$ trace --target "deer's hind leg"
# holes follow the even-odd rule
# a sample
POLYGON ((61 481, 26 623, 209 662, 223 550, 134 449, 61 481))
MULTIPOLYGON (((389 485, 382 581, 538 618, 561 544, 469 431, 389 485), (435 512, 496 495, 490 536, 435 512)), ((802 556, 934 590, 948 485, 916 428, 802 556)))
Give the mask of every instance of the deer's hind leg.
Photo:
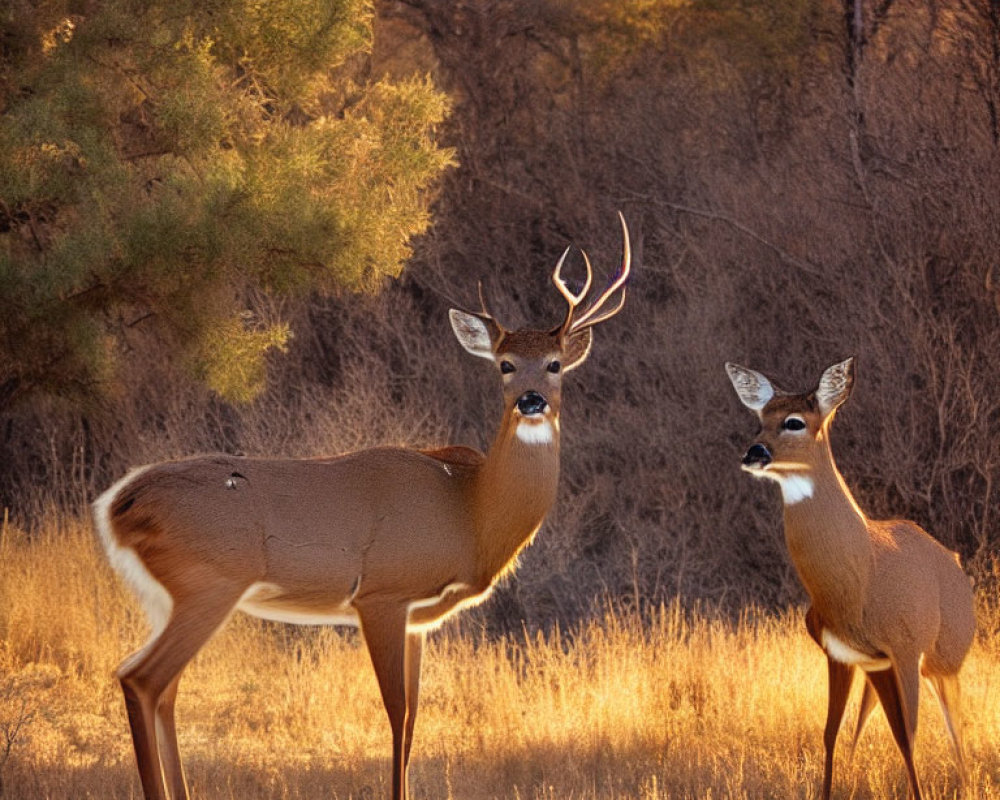
POLYGON ((181 671, 228 617, 239 599, 240 591, 227 591, 215 585, 212 597, 196 596, 183 600, 176 599, 169 619, 161 634, 143 649, 126 660, 119 670, 119 678, 124 695, 143 792, 147 800, 187 800, 187 790, 183 779, 173 719, 173 702, 181 671), (168 794, 164 781, 165 770, 171 783, 172 795, 168 794))
POLYGON ((957 674, 942 675, 938 674, 924 676, 938 700, 949 736, 953 753, 962 783, 967 783, 967 770, 964 754, 964 745, 962 733, 961 703, 959 679, 957 674))
POLYGON ((877 694, 885 712, 891 730, 905 763, 912 795, 915 800, 921 800, 922 796, 913 758, 913 746, 917 722, 917 702, 919 694, 919 669, 916 661, 901 663, 893 658, 892 666, 887 669, 869 672, 867 676, 877 694))
POLYGON ((852 760, 859 740, 868 721, 872 712, 877 704, 878 699, 875 691, 870 681, 866 679, 863 685, 862 695, 860 701, 859 712, 851 744, 850 757, 852 760))
POLYGON ((156 724, 158 747, 161 759, 163 772, 169 792, 173 798, 188 798, 188 789, 178 747, 174 711, 176 697, 182 672, 178 673, 162 694, 156 713, 156 724))

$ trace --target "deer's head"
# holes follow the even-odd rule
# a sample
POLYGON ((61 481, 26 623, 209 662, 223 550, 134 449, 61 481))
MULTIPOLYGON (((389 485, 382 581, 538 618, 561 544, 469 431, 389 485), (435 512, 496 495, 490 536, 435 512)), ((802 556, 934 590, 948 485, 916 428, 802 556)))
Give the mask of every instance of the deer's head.
POLYGON ((825 369, 815 389, 808 393, 794 394, 782 391, 761 373, 728 362, 726 369, 734 388, 743 404, 758 416, 761 427, 756 439, 747 450, 742 460, 742 468, 755 476, 770 478, 780 483, 787 503, 811 496, 813 484, 810 474, 821 459, 829 456, 828 430, 837 409, 849 397, 854 381, 854 357, 825 369))
POLYGON ((505 409, 516 418, 518 436, 526 441, 551 439, 553 427, 557 424, 560 407, 562 377, 585 361, 590 352, 594 326, 616 314, 624 304, 626 282, 630 269, 630 247, 627 226, 619 213, 623 234, 623 256, 621 266, 605 290, 581 312, 579 308, 591 287, 592 271, 588 257, 583 253, 587 274, 583 288, 575 294, 568 288, 560 273, 569 249, 564 252, 552 275, 553 282, 566 301, 568 308, 564 320, 554 328, 546 330, 526 329, 508 330, 490 313, 480 291, 481 311, 473 313, 452 309, 450 315, 452 327, 461 345, 472 354, 492 361, 502 377, 505 409), (609 300, 617 294, 617 301, 609 304, 609 300))

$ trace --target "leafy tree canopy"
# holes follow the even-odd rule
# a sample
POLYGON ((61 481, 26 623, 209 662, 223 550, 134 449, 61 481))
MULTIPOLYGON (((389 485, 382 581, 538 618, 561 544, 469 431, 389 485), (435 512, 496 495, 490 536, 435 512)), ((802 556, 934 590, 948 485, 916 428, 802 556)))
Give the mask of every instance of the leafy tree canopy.
POLYGON ((375 290, 384 276, 398 274, 409 253, 408 241, 427 227, 429 190, 452 156, 435 143, 434 131, 447 112, 447 100, 426 78, 395 82, 357 79, 372 37, 372 10, 366 0, 57 0, 42 5, 16 0, 0 13, 0 294, 0 404, 41 391, 94 390, 109 388, 130 336, 153 335, 196 377, 230 400, 250 400, 263 386, 265 353, 284 346, 290 331, 281 319, 260 320, 246 311, 250 297, 292 297, 340 289, 375 290))

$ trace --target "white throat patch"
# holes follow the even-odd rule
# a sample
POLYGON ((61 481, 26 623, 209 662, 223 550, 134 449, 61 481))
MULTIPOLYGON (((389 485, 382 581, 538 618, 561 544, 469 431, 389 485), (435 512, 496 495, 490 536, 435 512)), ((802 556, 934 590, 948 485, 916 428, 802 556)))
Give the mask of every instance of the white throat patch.
POLYGON ((813 497, 814 485, 812 478, 799 474, 790 473, 788 474, 773 474, 769 475, 779 483, 785 505, 792 505, 813 497))
POLYGON ((523 419, 518 422, 516 429, 516 434, 519 440, 526 444, 533 445, 543 445, 552 443, 554 437, 554 433, 552 423, 547 419, 537 422, 527 419, 523 419))
POLYGON ((781 464, 784 469, 770 467, 742 466, 743 469, 758 478, 773 480, 778 483, 781 488, 784 504, 792 505, 812 497, 815 488, 813 479, 805 474, 784 470, 792 468, 808 469, 806 464, 781 464))

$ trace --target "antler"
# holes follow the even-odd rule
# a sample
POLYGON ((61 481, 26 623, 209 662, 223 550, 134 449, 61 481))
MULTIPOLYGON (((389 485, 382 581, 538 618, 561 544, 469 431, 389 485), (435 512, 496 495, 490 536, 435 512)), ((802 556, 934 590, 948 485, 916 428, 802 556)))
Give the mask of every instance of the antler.
POLYGON ((484 296, 482 281, 479 281, 477 286, 478 290, 478 295, 481 307, 480 316, 489 319, 493 319, 493 315, 490 312, 484 296))
POLYGON ((607 287, 597 298, 579 317, 575 317, 576 310, 590 289, 592 281, 592 269, 590 261, 585 251, 581 251, 585 263, 587 276, 583 289, 578 293, 572 293, 561 276, 561 269, 570 248, 565 250, 558 262, 552 276, 553 283, 568 303, 567 315, 560 329, 560 337, 564 338, 571 334, 603 322, 618 313, 624 305, 625 295, 625 284, 630 272, 631 253, 628 229, 624 218, 620 211, 618 211, 623 233, 623 256, 620 268, 607 287), (618 302, 612 307, 606 309, 602 308, 613 294, 622 289, 618 302))
POLYGON ((495 329, 496 337, 495 344, 499 344, 507 335, 508 331, 501 322, 491 311, 486 301, 482 281, 478 281, 478 294, 481 310, 476 314, 495 329))

